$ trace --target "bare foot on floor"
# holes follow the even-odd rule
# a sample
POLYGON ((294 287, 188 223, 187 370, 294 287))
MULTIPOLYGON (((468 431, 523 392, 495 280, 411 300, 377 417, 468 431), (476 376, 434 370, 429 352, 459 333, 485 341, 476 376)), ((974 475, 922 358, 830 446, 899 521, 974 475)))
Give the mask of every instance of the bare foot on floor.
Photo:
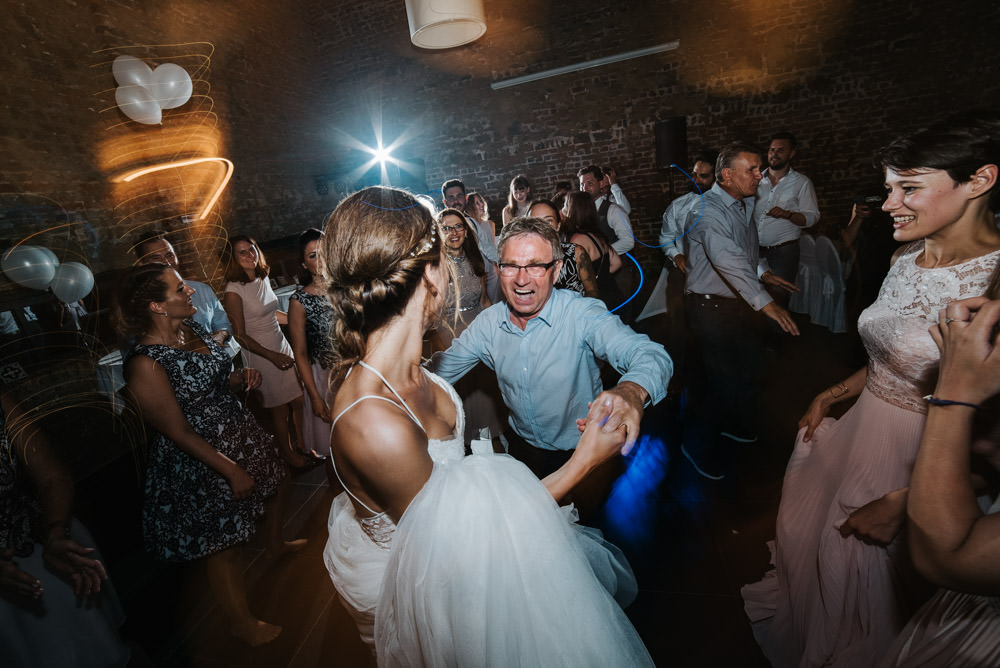
POLYGON ((259 620, 252 620, 246 624, 234 625, 231 626, 231 631, 233 635, 251 646, 256 647, 272 641, 281 633, 282 627, 259 620))

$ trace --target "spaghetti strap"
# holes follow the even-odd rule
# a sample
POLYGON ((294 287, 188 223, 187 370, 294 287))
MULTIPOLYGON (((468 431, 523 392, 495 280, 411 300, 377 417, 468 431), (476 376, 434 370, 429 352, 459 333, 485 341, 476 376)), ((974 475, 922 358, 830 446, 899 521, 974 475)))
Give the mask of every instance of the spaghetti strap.
MULTIPOLYGON (((402 398, 379 371, 362 361, 357 363, 375 374, 401 403, 398 404, 390 399, 379 395, 365 395, 358 398, 338 413, 331 423, 331 434, 340 418, 347 412, 365 399, 375 399, 387 402, 398 408, 403 408, 415 423, 426 433, 422 424, 414 413, 402 398)), ((345 492, 362 507, 376 517, 386 514, 372 509, 351 492, 340 476, 333 457, 331 455, 330 462, 336 476, 345 492)))
POLYGON ((399 394, 382 374, 376 369, 363 361, 359 361, 358 364, 376 375, 394 395, 416 423, 426 434, 426 430, 414 412, 409 407, 399 394))
MULTIPOLYGON (((384 512, 379 512, 371 508, 351 492, 349 488, 340 477, 333 457, 331 455, 330 463, 339 482, 346 493, 356 502, 374 516, 384 515, 384 512)), ((401 407, 390 399, 377 395, 363 395, 342 410, 333 420, 331 426, 331 433, 339 420, 345 413, 365 399, 375 399, 387 402, 398 408, 401 407)))

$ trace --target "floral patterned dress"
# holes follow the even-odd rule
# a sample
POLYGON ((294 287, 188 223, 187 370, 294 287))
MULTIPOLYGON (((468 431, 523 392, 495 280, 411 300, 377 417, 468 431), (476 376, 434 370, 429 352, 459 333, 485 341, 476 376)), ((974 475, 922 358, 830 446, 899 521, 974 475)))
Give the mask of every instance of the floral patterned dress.
MULTIPOLYGON (((302 305, 305 315, 305 334, 307 351, 315 386, 328 405, 332 404, 329 378, 334 358, 331 331, 333 319, 332 307, 326 297, 312 294, 301 287, 291 295, 291 299, 298 301, 302 305)), ((329 454, 330 444, 331 425, 314 413, 311 402, 307 396, 303 408, 303 437, 307 445, 306 450, 311 449, 320 454, 329 454)))
POLYGON ((143 515, 143 531, 146 550, 158 558, 169 561, 187 561, 207 556, 248 540, 254 531, 256 518, 263 513, 264 500, 274 494, 286 471, 275 448, 273 436, 265 431, 231 391, 229 381, 231 362, 227 353, 199 324, 189 319, 186 324, 206 343, 209 353, 184 350, 160 344, 138 344, 129 351, 126 361, 137 355, 145 355, 163 367, 174 390, 175 398, 186 419, 196 433, 246 471, 256 482, 250 498, 235 500, 227 480, 213 469, 191 456, 162 434, 157 433, 151 444, 147 471, 143 515))

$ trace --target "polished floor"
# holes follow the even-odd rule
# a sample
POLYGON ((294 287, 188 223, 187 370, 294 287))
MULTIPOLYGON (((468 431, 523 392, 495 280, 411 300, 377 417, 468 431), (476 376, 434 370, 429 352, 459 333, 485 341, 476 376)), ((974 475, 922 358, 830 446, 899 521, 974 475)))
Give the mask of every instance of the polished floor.
MULTIPOLYGON (((772 537, 783 469, 792 446, 798 418, 814 394, 845 376, 852 368, 854 340, 803 323, 803 336, 797 340, 778 340, 768 356, 763 426, 758 442, 740 447, 737 474, 717 483, 699 477, 679 452, 683 421, 681 401, 671 399, 648 411, 642 427, 645 435, 597 522, 628 555, 638 578, 640 595, 627 611, 659 667, 768 666, 755 644, 742 607, 738 587, 759 578, 768 566, 765 542, 772 537)), ((371 659, 337 598, 322 561, 326 517, 333 494, 321 467, 296 475, 285 527, 287 537, 308 536, 311 542, 303 552, 269 560, 255 541, 248 551, 247 575, 252 610, 261 617, 284 627, 279 639, 255 650, 230 637, 197 567, 160 565, 140 555, 121 560, 114 575, 130 618, 123 631, 137 650, 135 663, 166 667, 309 667, 366 666, 371 659)))

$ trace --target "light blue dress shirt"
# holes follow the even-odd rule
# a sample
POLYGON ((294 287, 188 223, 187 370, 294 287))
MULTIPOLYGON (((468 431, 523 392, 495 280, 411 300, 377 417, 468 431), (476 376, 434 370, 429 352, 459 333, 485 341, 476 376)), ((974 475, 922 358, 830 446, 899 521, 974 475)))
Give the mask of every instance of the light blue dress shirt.
POLYGON ((603 390, 596 358, 605 359, 623 374, 622 381, 633 381, 645 389, 654 404, 662 399, 673 370, 672 360, 662 346, 626 326, 598 300, 584 297, 573 291, 554 289, 550 298, 539 314, 528 321, 524 331, 511 322, 506 303, 496 304, 482 312, 446 351, 435 354, 428 364, 428 368, 453 383, 481 362, 495 371, 504 401, 510 410, 509 424, 519 436, 541 449, 570 450, 575 448, 580 436, 575 420, 587 416, 588 404, 603 390))
POLYGON ((187 285, 194 289, 194 293, 191 298, 193 303, 197 310, 192 319, 207 329, 210 334, 220 330, 224 330, 232 334, 232 326, 218 298, 210 286, 200 282, 192 281, 185 281, 187 285))

